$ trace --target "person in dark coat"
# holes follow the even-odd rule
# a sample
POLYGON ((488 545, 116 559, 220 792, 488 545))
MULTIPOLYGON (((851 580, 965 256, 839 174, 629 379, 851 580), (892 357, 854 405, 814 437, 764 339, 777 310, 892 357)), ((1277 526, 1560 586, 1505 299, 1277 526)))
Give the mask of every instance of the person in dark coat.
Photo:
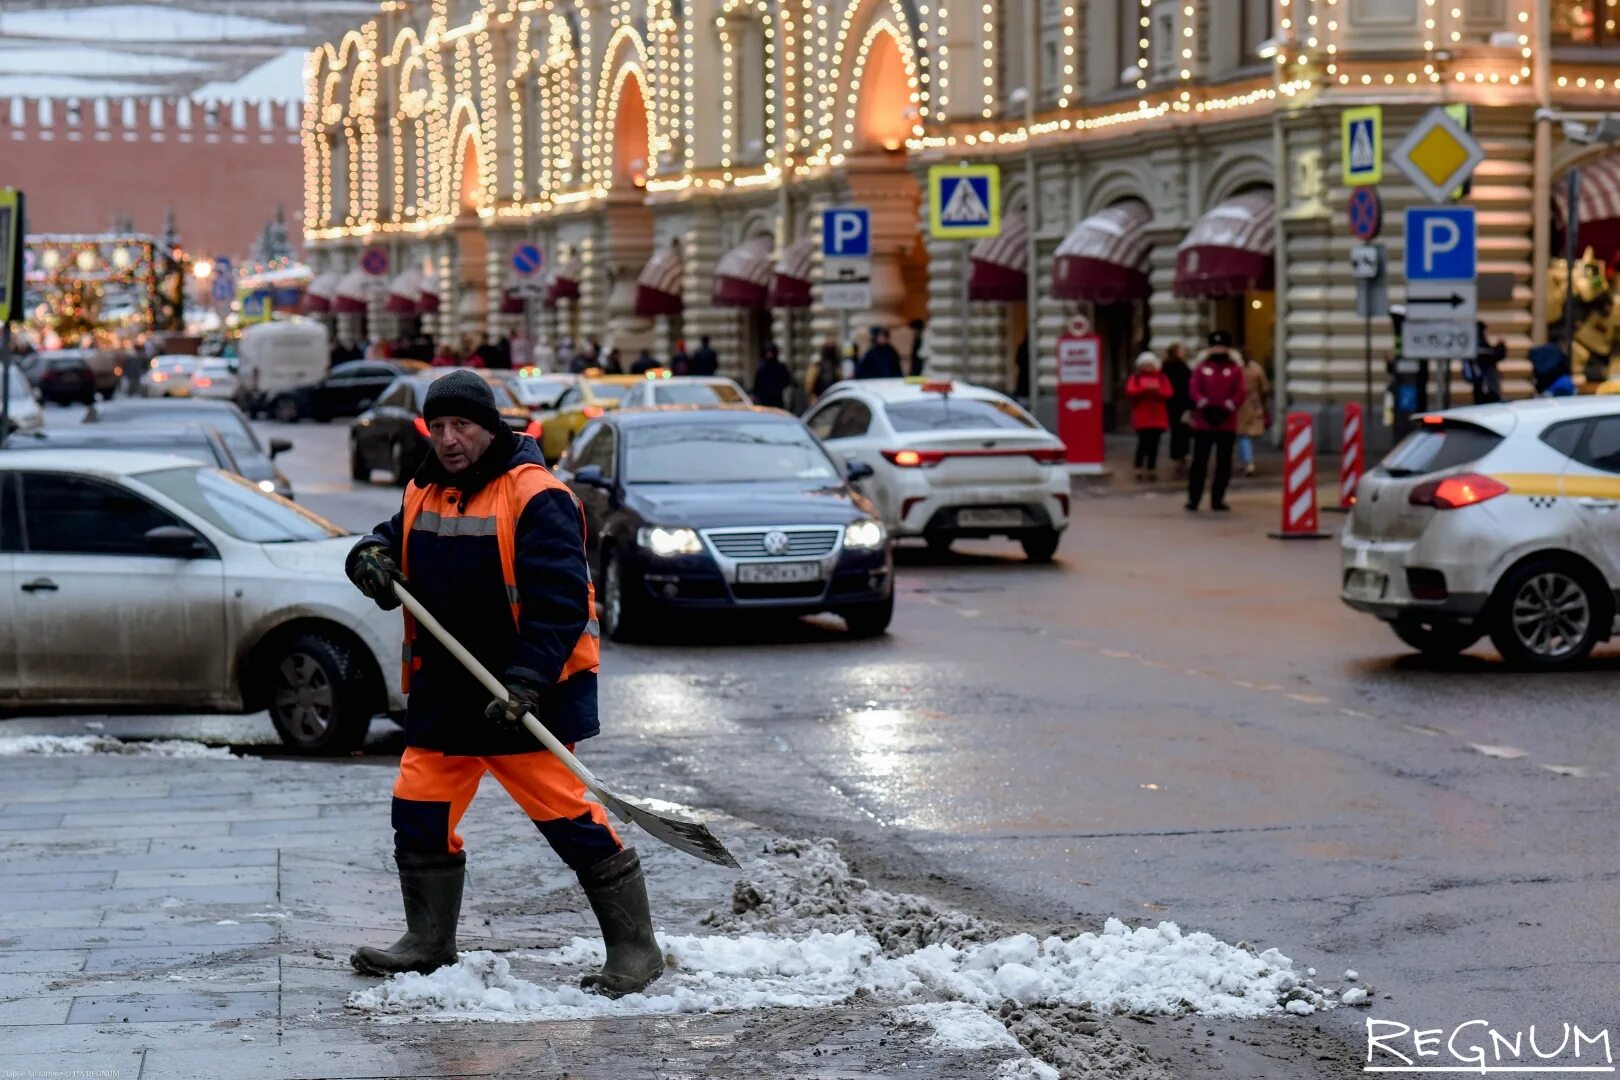
POLYGON ((1493 343, 1488 339, 1486 324, 1482 321, 1476 321, 1476 352, 1469 369, 1464 374, 1473 387, 1473 400, 1475 404, 1497 403, 1503 401, 1502 384, 1499 366, 1506 355, 1506 345, 1500 340, 1493 343))
POLYGON ((1233 350, 1231 336, 1224 331, 1216 331, 1209 336, 1209 348, 1200 353, 1188 387, 1192 398, 1191 421, 1194 443, 1192 464, 1189 470, 1187 510, 1197 511, 1201 502, 1211 455, 1216 459, 1211 489, 1211 509, 1220 512, 1229 510, 1225 497, 1231 474, 1233 453, 1237 435, 1239 410, 1246 398, 1246 381, 1243 366, 1233 350))
POLYGON ((643 374, 658 367, 658 362, 646 348, 639 351, 637 359, 633 363, 630 369, 630 374, 643 374))
POLYGON ((684 339, 677 341, 674 353, 670 356, 669 367, 674 376, 686 376, 692 374, 692 360, 687 352, 684 339))
POLYGON ((643 876, 635 850, 624 847, 600 804, 587 799, 584 786, 521 722, 528 712, 567 745, 598 734, 596 610, 585 548, 585 519, 572 493, 546 470, 539 445, 504 425, 486 380, 463 370, 436 379, 423 400, 432 451, 407 487, 400 511, 356 544, 345 565, 355 586, 386 610, 401 606, 393 585, 400 581, 489 670, 499 673, 506 692, 495 700, 437 639, 408 618, 405 625, 406 744, 393 790, 392 819, 407 931, 391 948, 360 948, 350 962, 364 973, 428 972, 457 961, 456 935, 467 860, 457 828, 485 773, 492 773, 581 882, 607 942, 605 967, 581 981, 586 990, 616 996, 640 991, 663 971, 662 955, 654 938, 643 876))
POLYGON ((872 344, 856 366, 855 379, 898 378, 904 377, 904 371, 899 353, 890 343, 888 331, 881 327, 872 327, 872 344))
POLYGON ((601 369, 604 374, 613 375, 621 375, 625 373, 620 352, 617 348, 610 348, 602 362, 601 369))
POLYGON ((717 354, 711 346, 709 336, 701 336, 699 347, 693 354, 691 360, 691 374, 699 376, 712 376, 717 374, 719 362, 717 354))
POLYGON ((786 408, 786 394, 793 382, 792 372, 780 358, 779 350, 775 343, 770 343, 765 349, 756 371, 753 390, 754 401, 759 405, 778 408, 786 408))
POLYGON ((1026 334, 1015 351, 1014 396, 1027 402, 1030 390, 1029 371, 1029 342, 1026 334))
POLYGON ((1161 364, 1162 373, 1168 380, 1173 391, 1168 404, 1168 416, 1170 437, 1169 454, 1178 475, 1185 474, 1191 439, 1191 430, 1188 424, 1188 413, 1192 406, 1190 387, 1192 372, 1187 360, 1185 347, 1179 342, 1169 345, 1161 364))
POLYGON ((835 338, 829 337, 823 343, 808 375, 805 387, 809 404, 813 405, 817 401, 841 379, 842 360, 838 342, 835 338))
POLYGON ((909 358, 909 375, 913 377, 923 376, 926 360, 923 350, 923 341, 926 324, 922 319, 912 319, 909 325, 913 335, 909 358))

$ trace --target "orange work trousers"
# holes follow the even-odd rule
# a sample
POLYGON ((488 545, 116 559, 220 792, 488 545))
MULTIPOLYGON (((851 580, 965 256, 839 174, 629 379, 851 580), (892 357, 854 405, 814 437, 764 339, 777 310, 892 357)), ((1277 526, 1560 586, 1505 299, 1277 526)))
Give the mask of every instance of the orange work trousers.
POLYGON ((438 751, 409 747, 404 752, 394 787, 392 816, 397 850, 432 854, 461 853, 464 843, 456 830, 486 773, 492 773, 560 856, 572 869, 583 870, 623 849, 602 805, 587 799, 585 786, 549 751, 483 757, 447 755, 438 751))

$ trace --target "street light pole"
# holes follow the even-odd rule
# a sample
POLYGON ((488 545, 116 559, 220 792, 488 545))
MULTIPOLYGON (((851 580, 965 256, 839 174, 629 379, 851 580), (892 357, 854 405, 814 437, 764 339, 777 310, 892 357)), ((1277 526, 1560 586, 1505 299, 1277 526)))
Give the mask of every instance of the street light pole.
POLYGON ((1025 0, 1026 20, 1023 37, 1025 100, 1025 170, 1026 278, 1027 284, 1026 307, 1026 347, 1030 413, 1040 423, 1039 406, 1040 401, 1038 323, 1039 286, 1037 276, 1037 217, 1036 172, 1033 144, 1033 132, 1037 81, 1035 71, 1037 52, 1035 41, 1038 30, 1038 0, 1025 0))

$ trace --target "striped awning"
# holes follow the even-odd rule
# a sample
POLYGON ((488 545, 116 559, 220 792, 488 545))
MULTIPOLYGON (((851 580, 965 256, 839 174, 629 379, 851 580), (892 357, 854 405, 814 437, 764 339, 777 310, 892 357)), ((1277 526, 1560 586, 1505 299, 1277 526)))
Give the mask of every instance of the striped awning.
POLYGON ((578 300, 580 296, 580 281, 583 275, 583 262, 576 255, 560 263, 547 280, 545 303, 551 307, 563 300, 578 300))
MULTIPOLYGON (((1620 154, 1611 154, 1579 167, 1578 221, 1577 247, 1582 250, 1590 247, 1598 258, 1608 261, 1612 268, 1620 258, 1620 154)), ((1553 183, 1554 207, 1560 229, 1566 229, 1569 217, 1567 174, 1553 183)))
POLYGON ((744 241, 724 254, 717 263, 711 301, 717 306, 755 309, 766 307, 773 271, 774 240, 768 235, 756 235, 744 241))
POLYGON ((1152 213, 1142 200, 1126 199, 1084 219, 1072 229, 1054 252, 1052 294, 1055 298, 1109 304, 1146 300, 1150 295, 1148 226, 1152 213))
POLYGON ((670 246, 659 249, 648 261, 637 278, 636 315, 644 318, 680 314, 683 309, 682 289, 683 263, 678 247, 670 246))
POLYGON ((982 302, 1023 302, 1028 298, 1027 254, 1028 232, 1025 216, 1017 212, 1004 215, 1000 232, 997 236, 980 239, 970 250, 971 266, 968 291, 970 300, 982 302))
POLYGON ((344 275, 338 284, 333 299, 332 308, 336 313, 361 314, 366 312, 369 301, 378 292, 381 285, 381 279, 357 269, 344 275))
POLYGON ((774 266, 769 299, 772 308, 809 308, 812 304, 812 282, 815 256, 820 244, 816 236, 805 236, 795 241, 784 250, 774 266))
POLYGON ((526 307, 526 301, 521 289, 520 283, 513 281, 508 281, 502 291, 498 309, 499 313, 505 315, 519 315, 524 314, 526 307))
POLYGON ((304 311, 308 313, 324 313, 331 310, 333 297, 339 281, 339 274, 328 272, 317 275, 306 288, 303 304, 304 311))
POLYGON ((1271 290, 1274 286, 1275 204, 1271 190, 1261 190, 1230 197, 1204 213, 1178 247, 1174 294, 1183 298, 1208 298, 1239 295, 1249 290, 1271 290))
POLYGON ((440 288, 437 278, 425 273, 420 278, 419 284, 420 292, 416 305, 418 314, 429 314, 438 312, 440 308, 440 288))
POLYGON ((417 313, 422 293, 421 285, 422 278, 419 272, 407 270, 394 278, 389 284, 386 310, 391 313, 402 315, 413 315, 417 313))

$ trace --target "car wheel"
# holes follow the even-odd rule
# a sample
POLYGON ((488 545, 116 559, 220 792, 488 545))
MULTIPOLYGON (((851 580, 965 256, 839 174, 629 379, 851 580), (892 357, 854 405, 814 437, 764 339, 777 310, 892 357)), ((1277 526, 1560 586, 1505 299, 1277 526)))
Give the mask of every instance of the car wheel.
POLYGON ((402 442, 396 441, 391 444, 390 455, 390 474, 392 482, 395 486, 404 487, 408 485, 410 478, 410 470, 407 463, 405 446, 402 442))
POLYGON ((274 405, 273 412, 275 420, 282 423, 296 423, 300 417, 300 411, 296 400, 291 397, 284 396, 277 399, 274 405))
POLYGON ((883 601, 843 609, 839 612, 852 636, 865 638, 880 636, 886 633, 892 620, 894 609, 894 597, 892 592, 883 601))
POLYGON ((357 482, 369 483, 371 478, 371 469, 364 460, 357 443, 351 443, 350 454, 350 464, 351 478, 357 482))
POLYGON ((1027 561, 1034 563, 1046 563, 1051 562, 1061 540, 1061 531, 1051 528, 1047 528, 1020 536, 1020 543, 1025 553, 1027 561))
POLYGON ((1427 656, 1440 657, 1455 656, 1467 650, 1479 640, 1483 633, 1480 627, 1445 621, 1427 622, 1409 619, 1402 619, 1392 624, 1393 631, 1400 640, 1411 648, 1427 656))
POLYGON ((633 642, 643 630, 643 619, 639 606, 627 591, 621 558, 610 552, 605 558, 601 576, 602 584, 598 606, 598 619, 602 634, 613 641, 621 643, 633 642))
POLYGON ((304 633, 291 638, 268 654, 265 670, 269 713, 286 747, 300 754, 321 755, 346 754, 362 745, 372 718, 363 673, 350 647, 319 633, 304 633))
POLYGON ((1497 590, 1491 640, 1509 665, 1530 670, 1550 670, 1570 666, 1584 659, 1609 628, 1609 610, 1602 594, 1591 586, 1586 576, 1568 562, 1554 559, 1535 559, 1514 570, 1497 590))

